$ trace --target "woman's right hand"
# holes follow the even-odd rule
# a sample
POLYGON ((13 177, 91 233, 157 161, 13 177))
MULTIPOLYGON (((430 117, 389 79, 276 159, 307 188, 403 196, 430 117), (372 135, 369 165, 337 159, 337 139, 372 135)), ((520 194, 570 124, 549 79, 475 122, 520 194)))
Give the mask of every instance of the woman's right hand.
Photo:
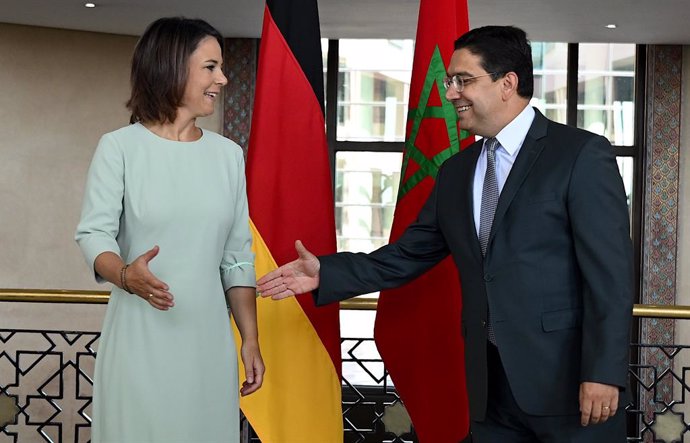
POLYGON ((127 267, 126 274, 126 284, 130 292, 144 299, 154 308, 165 311, 174 306, 174 299, 167 284, 156 277, 149 269, 149 262, 156 257, 160 249, 157 245, 138 257, 127 267))

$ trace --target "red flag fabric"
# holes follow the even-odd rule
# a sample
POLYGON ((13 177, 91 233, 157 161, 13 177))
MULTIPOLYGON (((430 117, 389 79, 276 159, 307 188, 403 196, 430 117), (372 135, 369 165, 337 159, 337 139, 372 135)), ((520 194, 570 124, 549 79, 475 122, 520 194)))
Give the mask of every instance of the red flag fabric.
MULTIPOLYGON (((333 193, 324 125, 323 102, 323 73, 317 0, 267 0, 265 9, 247 164, 247 189, 256 255, 257 278, 276 267, 276 263, 285 263, 295 258, 294 241, 299 238, 315 254, 328 254, 336 251, 333 193)), ((339 304, 316 308, 310 293, 278 302, 267 299, 258 300, 259 339, 267 370, 262 389, 240 400, 242 408, 263 443, 340 442, 343 438, 340 374, 339 304)))
MULTIPOLYGON (((403 287, 382 292, 379 299, 375 330, 377 347, 412 420, 416 433, 421 443, 440 443, 459 442, 468 435, 469 424, 464 365, 464 348, 460 327, 461 295, 457 270, 449 257, 424 275, 403 287)), ((469 29, 466 0, 421 0, 410 90, 408 120, 399 194, 390 241, 395 241, 416 217, 431 191, 439 166, 448 158, 472 142, 466 133, 458 128, 456 110, 443 98, 445 91, 442 84, 453 49, 454 40, 469 29)))

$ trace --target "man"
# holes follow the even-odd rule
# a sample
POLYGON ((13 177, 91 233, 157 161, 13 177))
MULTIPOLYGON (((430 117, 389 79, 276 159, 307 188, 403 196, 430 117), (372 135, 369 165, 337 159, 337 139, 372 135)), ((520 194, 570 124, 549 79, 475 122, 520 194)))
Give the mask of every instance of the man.
POLYGON ((457 40, 448 70, 446 98, 455 104, 461 127, 485 138, 447 161, 440 170, 433 190, 414 224, 397 241, 370 254, 343 253, 316 258, 297 241, 298 259, 261 278, 258 289, 264 295, 277 299, 313 290, 317 304, 334 302, 359 294, 405 284, 452 253, 461 277, 463 299, 462 330, 466 347, 466 372, 473 442, 480 443, 545 442, 613 443, 625 441, 625 414, 617 409, 624 404, 628 358, 629 329, 632 311, 633 271, 628 212, 623 185, 609 141, 592 133, 551 122, 528 104, 533 92, 531 48, 523 30, 512 27, 486 26, 466 33, 457 40))

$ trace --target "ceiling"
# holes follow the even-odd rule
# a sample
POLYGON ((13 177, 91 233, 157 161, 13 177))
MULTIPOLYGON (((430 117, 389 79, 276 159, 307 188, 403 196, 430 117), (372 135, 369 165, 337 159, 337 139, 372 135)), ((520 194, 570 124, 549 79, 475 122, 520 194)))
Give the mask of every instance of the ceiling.
MULTIPOLYGON (((614 42, 660 44, 690 44, 690 3, 686 0, 659 0, 652 2, 644 0, 467 0, 471 27, 493 24, 512 24, 525 29, 532 41, 585 42, 614 42), (618 27, 612 31, 604 27, 614 22, 618 27)), ((85 0, 0 0, 0 22, 131 35, 139 35, 148 23, 161 16, 181 15, 205 19, 215 26, 227 37, 256 37, 260 35, 263 10, 263 0, 95 0, 96 8, 88 9, 83 6, 85 0)), ((318 0, 320 12, 322 36, 328 38, 415 38, 419 0, 318 0)))

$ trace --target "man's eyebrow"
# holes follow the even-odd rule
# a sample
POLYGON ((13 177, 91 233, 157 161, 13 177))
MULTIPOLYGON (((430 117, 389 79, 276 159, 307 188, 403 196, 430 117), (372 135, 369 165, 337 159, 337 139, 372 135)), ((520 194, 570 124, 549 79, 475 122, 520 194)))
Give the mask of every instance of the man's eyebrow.
POLYGON ((456 75, 458 76, 465 77, 471 77, 472 75, 472 74, 465 71, 460 71, 452 74, 449 72, 447 72, 448 77, 452 77, 456 75))

